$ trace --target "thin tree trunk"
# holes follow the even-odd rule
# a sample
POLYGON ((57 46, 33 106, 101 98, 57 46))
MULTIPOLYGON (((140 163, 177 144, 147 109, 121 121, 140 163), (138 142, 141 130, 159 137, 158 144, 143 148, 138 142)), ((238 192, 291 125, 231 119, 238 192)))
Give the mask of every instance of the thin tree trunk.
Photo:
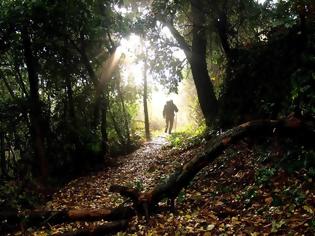
POLYGON ((22 32, 22 39, 23 47, 24 51, 25 63, 27 67, 28 77, 30 89, 30 101, 31 105, 30 110, 31 130, 31 134, 33 142, 33 146, 37 162, 38 169, 34 165, 34 171, 38 176, 38 180, 42 185, 46 182, 48 175, 48 165, 45 152, 45 142, 43 125, 41 104, 39 94, 39 79, 36 70, 36 62, 32 50, 30 36, 27 28, 25 26, 22 32))
POLYGON ((81 57, 82 62, 85 67, 88 74, 94 86, 95 90, 94 109, 92 126, 96 131, 98 124, 99 126, 100 111, 101 97, 100 99, 101 89, 101 85, 93 68, 90 62, 90 60, 86 52, 86 49, 84 41, 82 34, 80 40, 80 45, 78 46, 73 40, 69 39, 72 45, 79 53, 81 57))
POLYGON ((64 52, 64 63, 65 67, 64 72, 65 82, 67 95, 69 107, 69 115, 71 122, 72 128, 73 130, 77 130, 77 122, 75 110, 73 95, 73 91, 72 86, 70 75, 68 71, 69 66, 70 67, 69 63, 68 54, 67 52, 69 44, 67 39, 65 39, 64 44, 65 47, 64 52))
POLYGON ((73 98, 73 93, 71 81, 68 74, 65 75, 65 80, 67 95, 69 107, 69 115, 71 122, 72 125, 75 130, 77 127, 77 122, 75 112, 75 110, 73 98))
POLYGON ((18 65, 15 65, 14 68, 15 68, 15 72, 16 76, 15 77, 18 84, 19 84, 22 91, 25 96, 28 96, 29 95, 26 88, 22 78, 22 76, 19 68, 18 65))
MULTIPOLYGON (((7 80, 4 74, 0 71, 1 78, 3 79, 5 86, 9 92, 12 98, 12 99, 17 100, 17 96, 15 95, 13 90, 10 86, 10 85, 7 80)), ((24 118, 28 128, 30 129, 30 125, 26 110, 27 110, 24 104, 21 104, 22 108, 21 110, 23 117, 24 118)), ((26 93, 25 93, 26 95, 28 94, 26 93)))
POLYGON ((129 146, 130 142, 130 132, 128 118, 128 114, 125 105, 124 97, 121 88, 121 79, 120 74, 118 71, 117 80, 117 90, 120 101, 122 108, 123 115, 124 127, 126 133, 127 139, 127 143, 129 146))
MULTIPOLYGON (((148 92, 147 73, 148 68, 147 61, 147 52, 145 48, 143 51, 143 46, 142 44, 142 49, 144 56, 144 62, 143 83, 143 102, 145 127, 145 134, 146 140, 150 140, 151 139, 150 134, 149 120, 148 107, 147 101, 148 99, 148 92)), ((143 40, 142 41, 143 43, 143 40)))
POLYGON ((0 132, 0 159, 1 171, 1 175, 5 177, 8 177, 7 170, 7 165, 5 155, 5 134, 4 132, 0 132))
POLYGON ((5 76, 5 74, 4 76, 1 72, 2 81, 3 80, 6 87, 10 94, 13 99, 16 99, 16 97, 13 91, 13 90, 7 80, 5 76))
POLYGON ((120 140, 121 144, 125 145, 125 138, 121 132, 119 128, 119 126, 117 122, 114 117, 113 113, 109 110, 111 109, 108 110, 113 123, 113 125, 119 140, 120 140))
POLYGON ((104 102, 103 100, 101 111, 101 126, 102 144, 102 152, 103 154, 107 154, 108 152, 108 143, 107 126, 107 99, 106 97, 104 102))

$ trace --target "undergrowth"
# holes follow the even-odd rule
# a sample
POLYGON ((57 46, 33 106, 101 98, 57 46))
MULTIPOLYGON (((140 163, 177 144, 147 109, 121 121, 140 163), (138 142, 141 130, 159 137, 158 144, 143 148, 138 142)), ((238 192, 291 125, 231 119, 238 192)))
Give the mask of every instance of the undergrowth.
POLYGON ((207 138, 207 136, 212 133, 207 128, 205 125, 201 125, 197 127, 197 128, 193 126, 188 126, 182 130, 178 132, 173 133, 166 138, 170 142, 170 146, 175 149, 178 149, 185 150, 192 147, 199 145, 206 142, 207 138))

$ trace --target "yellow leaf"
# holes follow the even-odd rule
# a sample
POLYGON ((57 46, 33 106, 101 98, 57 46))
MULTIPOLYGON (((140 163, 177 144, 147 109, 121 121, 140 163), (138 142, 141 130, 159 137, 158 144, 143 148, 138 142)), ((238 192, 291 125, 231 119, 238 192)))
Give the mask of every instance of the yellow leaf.
POLYGON ((208 225, 206 230, 210 231, 214 229, 215 227, 215 225, 213 224, 209 224, 211 225, 208 225))
POLYGON ((240 224, 241 223, 238 219, 238 217, 232 217, 232 219, 231 219, 233 224, 240 224))
POLYGON ((191 219, 191 215, 187 214, 186 213, 185 218, 190 219, 191 219))
POLYGON ((221 206, 225 204, 224 203, 220 201, 218 201, 214 204, 217 206, 221 206))
POLYGON ((314 212, 312 208, 312 207, 305 205, 303 207, 304 210, 311 214, 314 214, 314 212))

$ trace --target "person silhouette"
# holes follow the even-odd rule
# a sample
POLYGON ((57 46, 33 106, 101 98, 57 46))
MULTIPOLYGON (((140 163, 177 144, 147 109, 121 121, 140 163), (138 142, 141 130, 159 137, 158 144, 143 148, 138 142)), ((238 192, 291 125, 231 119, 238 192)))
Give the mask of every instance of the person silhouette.
POLYGON ((173 100, 168 100, 164 106, 163 113, 163 119, 164 117, 166 122, 165 133, 169 132, 167 133, 171 134, 173 126, 174 119, 175 115, 175 112, 178 112, 178 108, 177 107, 173 102, 173 100))

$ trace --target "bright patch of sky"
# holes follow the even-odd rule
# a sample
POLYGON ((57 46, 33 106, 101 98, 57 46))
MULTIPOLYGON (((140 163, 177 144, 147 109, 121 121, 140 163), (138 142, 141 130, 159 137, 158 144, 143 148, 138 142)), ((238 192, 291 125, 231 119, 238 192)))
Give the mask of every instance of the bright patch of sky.
MULTIPOLYGON (((181 60, 184 60, 186 57, 184 51, 179 48, 174 48, 173 51, 173 56, 181 60)), ((175 39, 172 34, 168 27, 163 27, 161 31, 162 36, 164 36, 175 41, 175 39)))
MULTIPOLYGON (((258 0, 256 1, 260 4, 264 4, 267 0, 258 0)), ((277 2, 277 1, 278 0, 276 0, 269 1, 273 4, 277 2)))

